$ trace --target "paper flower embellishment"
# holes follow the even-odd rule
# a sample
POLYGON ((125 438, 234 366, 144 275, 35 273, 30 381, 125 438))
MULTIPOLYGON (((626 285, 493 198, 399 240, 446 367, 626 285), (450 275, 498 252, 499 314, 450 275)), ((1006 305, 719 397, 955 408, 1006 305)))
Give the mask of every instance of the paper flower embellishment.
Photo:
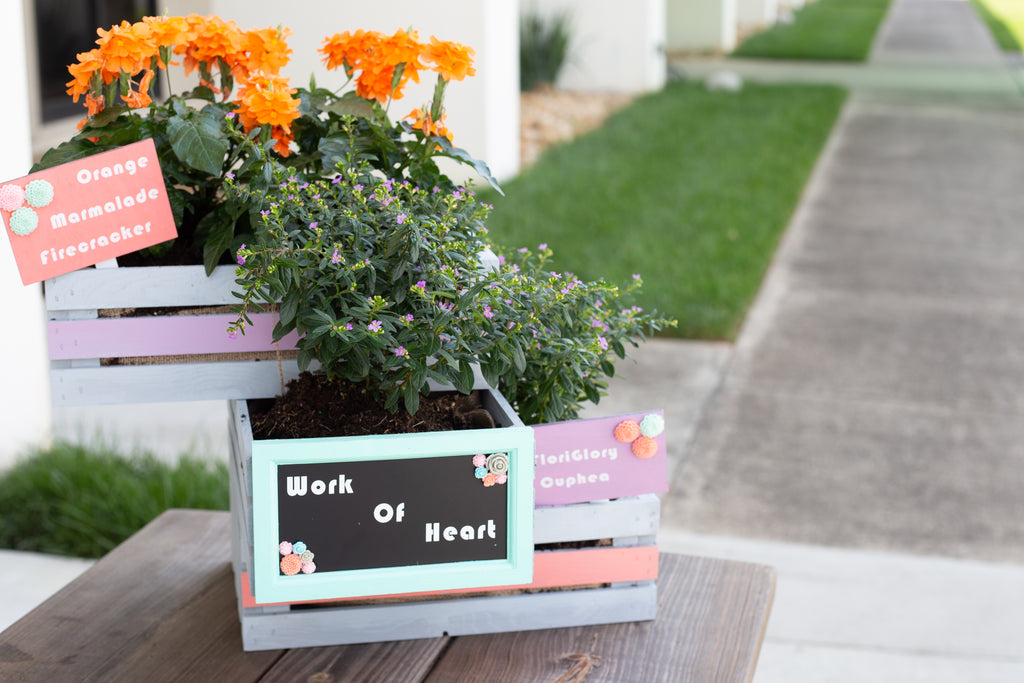
POLYGON ((508 453, 495 453, 490 455, 478 454, 473 457, 474 476, 481 481, 485 487, 505 484, 510 466, 510 461, 508 453))
POLYGON ((629 443, 636 439, 641 434, 639 425, 634 420, 625 420, 617 425, 614 430, 614 436, 618 442, 629 443))
POLYGON ((302 563, 300 557, 293 553, 285 556, 282 558, 280 565, 282 573, 287 576, 291 576, 299 573, 302 568, 302 563))
POLYGON ((20 236, 26 236, 32 233, 38 225, 38 217, 34 210, 26 207, 22 207, 13 211, 10 220, 10 225, 11 231, 20 236))
POLYGON ((313 560, 314 556, 313 552, 309 550, 304 542, 298 540, 294 543, 284 541, 279 544, 279 553, 283 556, 280 562, 280 571, 287 576, 292 576, 299 573, 310 574, 315 572, 316 566, 313 560))
POLYGON ((0 209, 10 212, 12 212, 21 207, 24 202, 25 196, 24 190, 18 185, 8 183, 0 187, 0 209))
POLYGON ((646 436, 640 436, 632 443, 631 450, 637 458, 647 459, 652 457, 656 454, 658 447, 657 443, 654 438, 646 436))
POLYGON ((38 179, 29 182, 25 189, 24 196, 30 207, 41 208, 47 206, 52 200, 54 196, 54 191, 53 186, 47 181, 38 179))
POLYGON ((658 436, 664 429, 664 420, 659 414, 649 414, 642 419, 639 425, 639 430, 641 435, 652 438, 658 436))
POLYGON ((619 442, 631 444, 631 450, 636 457, 643 459, 651 458, 657 453, 658 447, 655 437, 661 434, 664 429, 664 420, 660 414, 648 414, 641 419, 639 423, 633 420, 624 420, 617 425, 614 430, 614 436, 619 442))
POLYGON ((507 453, 495 453, 488 456, 486 460, 486 465, 488 472, 496 475, 501 474, 507 474, 509 467, 509 458, 507 453))

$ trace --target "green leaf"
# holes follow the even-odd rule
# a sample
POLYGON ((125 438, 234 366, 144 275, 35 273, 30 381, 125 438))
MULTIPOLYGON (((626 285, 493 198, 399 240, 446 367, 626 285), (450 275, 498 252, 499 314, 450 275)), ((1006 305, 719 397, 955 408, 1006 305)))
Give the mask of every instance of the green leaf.
POLYGON ((517 374, 521 374, 525 372, 526 366, 526 360, 523 351, 517 342, 513 340, 511 346, 513 366, 517 374))
POLYGON ((314 353, 311 349, 304 347, 298 349, 297 360, 298 367, 300 371, 306 371, 314 357, 314 353))
POLYGON ((45 152, 39 162, 32 166, 30 170, 32 173, 90 156, 105 151, 104 148, 98 147, 86 141, 73 138, 45 152))
POLYGON ((467 395, 471 391, 474 383, 474 374, 472 366, 469 362, 463 360, 459 362, 457 379, 455 381, 455 386, 458 391, 467 395))
POLYGON ((340 136, 322 138, 318 145, 318 150, 321 155, 323 167, 326 169, 335 169, 339 163, 346 164, 352 151, 348 138, 340 136))
POLYGON ((440 136, 431 137, 431 140, 436 141, 442 150, 441 155, 455 159, 470 166, 496 190, 500 195, 504 196, 504 194, 496 178, 495 179, 486 163, 473 157, 464 149, 453 146, 447 138, 440 136))
POLYGON ((220 175, 229 144, 222 127, 224 117, 214 108, 205 108, 197 115, 182 116, 178 115, 171 117, 168 123, 168 133, 173 150, 180 160, 187 165, 213 176, 220 175))
POLYGON ((414 415, 418 410, 420 399, 420 395, 416 386, 410 382, 405 385, 403 393, 405 408, 409 415, 414 415))
POLYGON ((331 113, 344 116, 351 116, 361 118, 375 118, 376 112, 372 103, 350 91, 336 101, 322 107, 322 110, 331 113))
POLYGON ((204 216, 197 225, 197 234, 206 235, 203 248, 203 260, 207 275, 211 274, 222 256, 230 247, 234 236, 236 223, 239 216, 245 212, 245 206, 237 204, 224 204, 204 216))
POLYGON ((288 290, 281 303, 279 314, 280 324, 285 325, 291 325, 296 315, 300 301, 300 291, 293 288, 288 290))

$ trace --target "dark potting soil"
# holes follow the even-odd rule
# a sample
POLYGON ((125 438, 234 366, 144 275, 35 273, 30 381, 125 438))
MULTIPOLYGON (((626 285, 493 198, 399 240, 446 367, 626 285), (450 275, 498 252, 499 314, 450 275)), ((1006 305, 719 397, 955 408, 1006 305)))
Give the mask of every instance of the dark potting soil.
POLYGON ((306 438, 441 431, 495 427, 494 419, 481 405, 479 392, 464 395, 457 392, 436 392, 421 397, 419 408, 414 416, 407 415, 401 402, 398 412, 389 413, 364 386, 343 381, 329 381, 323 376, 305 372, 287 385, 285 394, 275 399, 249 401, 254 439, 306 438))

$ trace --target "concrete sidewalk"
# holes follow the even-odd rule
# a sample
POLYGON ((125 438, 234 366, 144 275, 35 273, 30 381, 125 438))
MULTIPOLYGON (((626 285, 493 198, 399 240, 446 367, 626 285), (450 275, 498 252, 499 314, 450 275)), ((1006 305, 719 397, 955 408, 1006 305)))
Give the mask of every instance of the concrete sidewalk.
POLYGON ((1024 681, 1024 651, 1018 614, 1024 593, 1024 274, 1024 192, 1024 102, 1018 86, 1018 63, 999 54, 967 0, 895 0, 866 66, 741 63, 736 71, 765 81, 812 80, 836 72, 853 91, 801 202, 724 373, 680 462, 663 507, 663 547, 773 563, 780 570, 779 591, 756 681, 1024 681))

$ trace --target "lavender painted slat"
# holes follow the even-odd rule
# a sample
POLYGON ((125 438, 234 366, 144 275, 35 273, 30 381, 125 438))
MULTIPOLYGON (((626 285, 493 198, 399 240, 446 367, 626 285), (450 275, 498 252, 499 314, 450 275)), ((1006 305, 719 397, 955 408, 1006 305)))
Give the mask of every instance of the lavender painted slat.
MULTIPOLYGON (((219 353, 244 353, 276 350, 271 335, 274 325, 272 312, 252 315, 253 325, 232 339, 226 329, 237 317, 233 314, 121 318, 69 321, 51 321, 47 324, 50 360, 93 358, 183 355, 219 353)), ((278 342, 281 350, 294 349, 298 334, 293 332, 278 342)))

